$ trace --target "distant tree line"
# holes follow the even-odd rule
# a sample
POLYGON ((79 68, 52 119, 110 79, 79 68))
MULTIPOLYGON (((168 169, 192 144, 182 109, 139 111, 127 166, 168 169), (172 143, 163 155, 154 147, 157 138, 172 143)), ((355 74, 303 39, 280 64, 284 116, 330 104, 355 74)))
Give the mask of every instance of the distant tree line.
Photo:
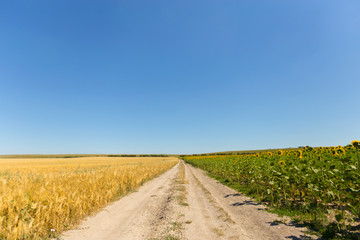
POLYGON ((110 155, 106 155, 109 157, 169 157, 169 155, 163 154, 142 154, 138 155, 134 154, 112 154, 110 155))

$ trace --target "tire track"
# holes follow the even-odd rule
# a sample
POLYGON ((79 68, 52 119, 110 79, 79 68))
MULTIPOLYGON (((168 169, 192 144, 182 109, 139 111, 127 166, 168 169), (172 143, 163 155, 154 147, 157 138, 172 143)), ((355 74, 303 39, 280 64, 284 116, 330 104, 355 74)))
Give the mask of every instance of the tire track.
MULTIPOLYGON (((198 239, 240 239, 239 231, 235 227, 234 229, 235 223, 231 218, 229 214, 220 206, 214 198, 209 190, 199 180, 188 166, 186 163, 185 167, 189 182, 188 188, 189 196, 189 203, 190 209, 189 218, 193 217, 198 220, 186 229, 187 233, 185 234, 191 239, 195 239, 190 237, 196 232, 197 232, 198 239)), ((243 237, 241 235, 241 239, 248 239, 243 237)))
POLYGON ((98 214, 89 218, 80 225, 77 230, 73 230, 63 233, 61 240, 113 240, 117 239, 146 240, 203 240, 233 239, 252 240, 256 239, 267 240, 290 239, 309 239, 305 233, 306 229, 293 226, 289 224, 271 224, 282 219, 273 214, 263 211, 265 207, 210 178, 201 170, 180 161, 177 165, 162 175, 146 183, 135 192, 128 195, 108 206, 98 214))

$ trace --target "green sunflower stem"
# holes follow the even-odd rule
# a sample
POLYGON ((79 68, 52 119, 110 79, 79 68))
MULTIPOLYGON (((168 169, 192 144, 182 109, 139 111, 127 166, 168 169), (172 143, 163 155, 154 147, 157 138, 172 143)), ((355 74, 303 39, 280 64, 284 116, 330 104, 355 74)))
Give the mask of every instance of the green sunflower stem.
POLYGON ((359 170, 360 168, 360 164, 359 151, 358 147, 356 147, 356 151, 357 161, 357 166, 359 170))

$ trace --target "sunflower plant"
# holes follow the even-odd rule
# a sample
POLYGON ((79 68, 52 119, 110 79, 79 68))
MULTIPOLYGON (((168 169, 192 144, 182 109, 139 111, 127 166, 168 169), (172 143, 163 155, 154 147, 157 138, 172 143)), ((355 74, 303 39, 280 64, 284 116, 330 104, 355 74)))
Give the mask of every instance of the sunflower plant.
POLYGON ((185 156, 184 161, 208 171, 210 175, 229 185, 278 209, 284 209, 295 212, 302 217, 302 221, 326 233, 336 225, 335 230, 341 233, 349 232, 352 223, 360 220, 360 189, 359 158, 358 153, 360 146, 360 141, 354 140, 350 146, 324 147, 307 147, 297 150, 280 150, 251 154, 216 156, 185 156))

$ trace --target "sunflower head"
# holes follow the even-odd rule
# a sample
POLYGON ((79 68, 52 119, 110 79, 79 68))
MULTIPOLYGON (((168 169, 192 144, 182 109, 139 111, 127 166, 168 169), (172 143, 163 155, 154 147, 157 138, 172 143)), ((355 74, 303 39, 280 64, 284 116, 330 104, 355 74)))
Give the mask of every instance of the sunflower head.
POLYGON ((302 152, 300 149, 298 152, 297 150, 297 156, 301 159, 303 157, 302 152))
POLYGON ((331 151, 333 155, 334 156, 338 156, 339 155, 336 149, 332 149, 331 151))
POLYGON ((279 160, 279 165, 281 166, 285 166, 286 162, 285 164, 285 161, 281 160, 280 162, 279 160))
POLYGON ((360 141, 356 140, 353 140, 351 143, 352 146, 356 148, 359 148, 360 146, 360 141))
POLYGON ((340 154, 345 154, 345 152, 346 152, 344 148, 340 147, 337 149, 337 152, 340 154))
POLYGON ((282 150, 278 150, 277 153, 279 156, 283 154, 283 151, 282 150))

